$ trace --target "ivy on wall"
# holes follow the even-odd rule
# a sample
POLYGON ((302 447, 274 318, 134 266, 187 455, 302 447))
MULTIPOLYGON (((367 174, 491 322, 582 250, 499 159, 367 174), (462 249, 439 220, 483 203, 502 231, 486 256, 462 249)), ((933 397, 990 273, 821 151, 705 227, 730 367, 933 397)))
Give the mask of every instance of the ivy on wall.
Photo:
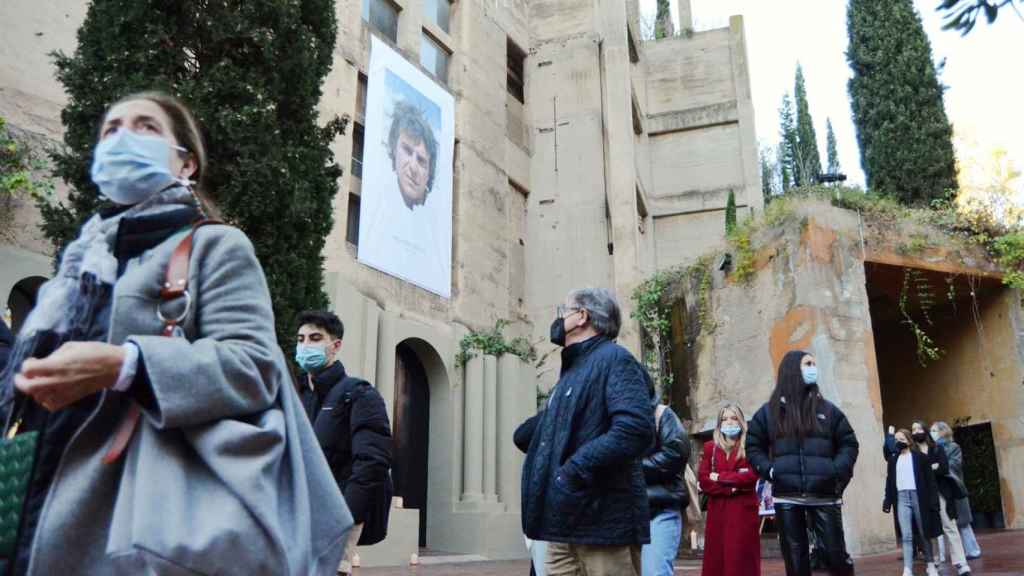
POLYGON ((934 304, 934 292, 926 275, 917 269, 905 268, 903 281, 899 298, 899 308, 903 318, 902 322, 909 327, 916 340, 916 354, 920 365, 925 368, 930 362, 938 360, 943 356, 944 352, 927 333, 922 325, 917 322, 910 313, 910 297, 911 293, 915 294, 922 315, 927 326, 933 326, 931 315, 931 310, 934 304))
POLYGON ((504 328, 510 323, 506 320, 498 320, 493 328, 480 332, 472 331, 460 340, 460 349, 456 356, 456 366, 460 368, 466 365, 468 361, 480 354, 499 357, 505 354, 511 354, 529 363, 536 361, 537 357, 536 351, 532 344, 524 337, 517 337, 507 340, 504 335, 504 328))
POLYGON ((46 173, 49 167, 41 155, 22 139, 16 138, 8 126, 5 118, 0 115, 0 240, 8 241, 12 240, 15 207, 18 201, 47 199, 52 195, 54 188, 52 180, 46 173))
POLYGON ((638 322, 641 328, 642 360, 663 400, 670 401, 674 379, 671 358, 672 335, 671 328, 673 306, 676 302, 680 283, 688 282, 696 294, 696 301, 691 303, 688 312, 695 315, 695 326, 697 333, 711 333, 717 328, 712 311, 711 294, 712 288, 711 257, 707 256, 686 267, 675 267, 656 273, 638 286, 631 296, 633 305, 632 318, 638 322))

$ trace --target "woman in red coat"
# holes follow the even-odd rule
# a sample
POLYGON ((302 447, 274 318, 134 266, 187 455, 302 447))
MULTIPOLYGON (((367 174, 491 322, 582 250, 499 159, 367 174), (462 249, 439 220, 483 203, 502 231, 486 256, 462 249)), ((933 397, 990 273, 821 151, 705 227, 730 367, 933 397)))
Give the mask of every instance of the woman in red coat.
POLYGON ((700 487, 708 496, 702 576, 758 576, 760 572, 760 542, 758 520, 758 502, 755 490, 758 474, 746 460, 745 447, 747 424, 741 409, 735 405, 729 405, 720 410, 713 440, 704 444, 698 475, 700 487))

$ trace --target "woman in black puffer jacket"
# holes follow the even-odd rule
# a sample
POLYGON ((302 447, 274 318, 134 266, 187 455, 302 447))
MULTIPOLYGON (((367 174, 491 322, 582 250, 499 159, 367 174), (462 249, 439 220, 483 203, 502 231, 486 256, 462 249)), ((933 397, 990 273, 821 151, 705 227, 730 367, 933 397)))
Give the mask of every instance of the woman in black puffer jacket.
POLYGON ((789 351, 779 365, 777 383, 770 400, 757 411, 749 426, 746 447, 747 457, 761 477, 772 482, 776 514, 787 575, 810 574, 809 560, 808 527, 816 524, 824 527, 822 536, 829 573, 833 575, 853 574, 853 568, 846 554, 841 512, 842 492, 851 479, 859 448, 854 432, 844 414, 821 396, 817 383, 817 368, 814 356, 802 351, 789 351))
POLYGON ((687 507, 689 500, 683 478, 683 471, 689 458, 690 443, 682 424, 671 408, 661 403, 652 385, 651 391, 652 407, 655 416, 656 430, 655 442, 648 451, 642 461, 650 513, 651 542, 642 546, 642 576, 672 576, 682 530, 682 512, 687 507))

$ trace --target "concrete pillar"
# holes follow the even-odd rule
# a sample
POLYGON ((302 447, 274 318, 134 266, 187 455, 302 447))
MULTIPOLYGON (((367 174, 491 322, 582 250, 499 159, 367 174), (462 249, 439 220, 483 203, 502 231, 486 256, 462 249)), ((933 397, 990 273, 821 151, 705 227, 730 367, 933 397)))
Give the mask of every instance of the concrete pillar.
POLYGON ((678 5, 679 27, 679 32, 684 33, 688 30, 693 30, 693 21, 691 0, 676 0, 678 5))
POLYGON ((742 158, 744 188, 741 194, 737 193, 737 204, 747 206, 759 212, 764 209, 764 201, 761 189, 759 163, 759 153, 755 128, 755 120, 748 64, 743 17, 737 15, 730 18, 730 38, 733 80, 741 138, 739 150, 742 158))
POLYGON ((535 412, 529 408, 536 406, 536 382, 529 365, 513 355, 507 354, 499 358, 498 371, 499 375, 498 386, 498 492, 499 498, 509 512, 518 512, 520 508, 521 494, 520 490, 521 470, 525 455, 516 448, 512 440, 515 428, 535 412))
POLYGON ((484 497, 485 501, 492 502, 497 501, 497 402, 498 366, 497 357, 486 354, 483 358, 484 371, 483 388, 483 415, 484 419, 483 436, 483 477, 484 497))
POLYGON ((390 421, 394 423, 394 388, 396 364, 396 317, 394 312, 385 311, 380 314, 379 331, 377 347, 376 378, 374 384, 384 400, 390 421))
POLYGON ((461 500, 476 502, 483 500, 484 438, 484 386, 485 374, 484 358, 477 356, 466 362, 465 369, 464 390, 465 394, 464 415, 463 491, 461 500))

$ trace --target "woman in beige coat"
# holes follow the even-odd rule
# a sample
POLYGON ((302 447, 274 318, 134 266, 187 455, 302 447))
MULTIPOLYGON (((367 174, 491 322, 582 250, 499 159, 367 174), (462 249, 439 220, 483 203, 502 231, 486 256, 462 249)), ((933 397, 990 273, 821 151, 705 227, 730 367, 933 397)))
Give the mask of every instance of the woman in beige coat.
POLYGON ((1 389, 11 417, 7 435, 38 431, 42 436, 13 555, 6 559, 10 574, 318 574, 334 572, 351 519, 288 378, 285 361, 276 343, 268 288, 251 243, 240 230, 225 225, 190 226, 204 216, 194 182, 202 180, 206 159, 199 131, 189 111, 176 99, 158 92, 132 95, 111 106, 102 121, 92 167, 92 178, 102 195, 116 205, 86 221, 77 239, 65 249, 56 277, 41 288, 38 303, 21 330, 1 389), (184 256, 171 258, 184 245, 184 256))

